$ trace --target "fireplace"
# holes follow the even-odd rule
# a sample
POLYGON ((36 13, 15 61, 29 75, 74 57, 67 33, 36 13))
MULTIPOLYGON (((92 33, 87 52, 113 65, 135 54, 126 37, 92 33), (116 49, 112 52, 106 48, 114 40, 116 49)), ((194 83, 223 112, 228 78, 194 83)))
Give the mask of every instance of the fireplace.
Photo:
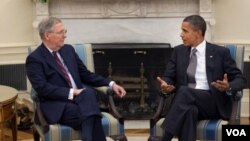
POLYGON ((121 99, 115 96, 115 104, 119 112, 123 115, 125 119, 148 119, 152 117, 155 112, 157 107, 159 90, 159 85, 155 78, 158 76, 162 76, 172 51, 170 44, 166 43, 107 43, 103 44, 92 44, 93 48, 94 56, 95 69, 96 73, 100 74, 115 81, 126 89, 127 95, 121 99))

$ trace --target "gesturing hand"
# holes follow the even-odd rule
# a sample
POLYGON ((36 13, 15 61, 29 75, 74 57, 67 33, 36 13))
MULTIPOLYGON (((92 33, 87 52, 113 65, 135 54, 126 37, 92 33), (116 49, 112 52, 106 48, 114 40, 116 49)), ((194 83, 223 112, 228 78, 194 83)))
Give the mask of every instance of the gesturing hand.
POLYGON ((220 80, 215 81, 211 83, 215 88, 222 92, 224 92, 228 90, 229 88, 228 78, 226 73, 225 72, 224 77, 222 81, 220 80))
POLYGON ((159 77, 157 77, 157 79, 160 84, 161 91, 164 93, 169 93, 171 92, 176 88, 172 85, 167 84, 164 80, 163 80, 159 77))

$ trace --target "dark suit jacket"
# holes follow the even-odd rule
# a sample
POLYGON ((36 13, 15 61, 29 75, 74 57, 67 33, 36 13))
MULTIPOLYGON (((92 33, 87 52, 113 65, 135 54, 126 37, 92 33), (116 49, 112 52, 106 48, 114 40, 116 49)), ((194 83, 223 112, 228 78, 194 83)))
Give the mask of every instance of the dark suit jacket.
MULTIPOLYGON (((217 80, 223 80, 224 74, 227 73, 229 81, 229 84, 233 91, 240 90, 246 87, 246 80, 243 76, 240 70, 236 66, 236 62, 230 57, 230 52, 227 48, 208 43, 206 43, 206 73, 210 89, 216 100, 217 105, 221 118, 229 119, 232 106, 231 98, 226 93, 222 93, 215 89, 210 83, 217 80)), ((191 48, 183 45, 178 45, 180 46, 175 47, 167 67, 166 71, 164 75, 164 79, 167 83, 172 84, 178 89, 181 85, 187 85, 187 76, 186 72, 189 62, 189 57, 191 48)))
MULTIPOLYGON (((48 123, 57 123, 62 115, 66 103, 69 102, 68 96, 70 89, 67 82, 63 76, 63 74, 52 55, 44 45, 42 44, 28 56, 26 60, 26 68, 28 77, 33 87, 36 91, 40 99, 41 107, 42 111, 46 118, 48 123)), ((108 86, 110 81, 98 75, 87 70, 86 66, 82 62, 79 58, 74 49, 71 45, 65 45, 59 50, 59 52, 71 74, 78 88, 83 88, 83 83, 88 85, 95 86, 108 86)))

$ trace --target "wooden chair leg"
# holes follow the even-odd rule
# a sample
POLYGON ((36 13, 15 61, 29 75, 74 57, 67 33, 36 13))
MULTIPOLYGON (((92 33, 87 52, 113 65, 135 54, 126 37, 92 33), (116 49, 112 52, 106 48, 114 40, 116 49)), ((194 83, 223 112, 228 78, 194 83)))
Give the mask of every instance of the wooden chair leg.
POLYGON ((38 132, 35 128, 34 126, 33 128, 33 137, 34 141, 40 141, 40 136, 38 132))

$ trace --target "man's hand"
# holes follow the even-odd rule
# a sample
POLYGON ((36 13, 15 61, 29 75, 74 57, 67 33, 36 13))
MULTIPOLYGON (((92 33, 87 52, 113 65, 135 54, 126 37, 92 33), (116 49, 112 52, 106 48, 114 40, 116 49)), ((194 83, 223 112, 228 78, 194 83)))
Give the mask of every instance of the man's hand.
POLYGON ((159 77, 157 77, 157 79, 160 84, 161 91, 165 93, 169 93, 173 91, 175 88, 173 85, 170 85, 166 83, 166 82, 159 77))
POLYGON ((114 83, 112 87, 112 89, 118 96, 122 98, 123 97, 126 95, 126 92, 123 87, 119 86, 118 84, 114 83))
POLYGON ((80 94, 85 88, 81 89, 74 89, 73 95, 76 96, 80 94))
POLYGON ((213 86, 221 92, 224 92, 228 90, 229 88, 229 86, 227 74, 224 74, 224 77, 222 81, 220 80, 215 81, 211 83, 213 86))

